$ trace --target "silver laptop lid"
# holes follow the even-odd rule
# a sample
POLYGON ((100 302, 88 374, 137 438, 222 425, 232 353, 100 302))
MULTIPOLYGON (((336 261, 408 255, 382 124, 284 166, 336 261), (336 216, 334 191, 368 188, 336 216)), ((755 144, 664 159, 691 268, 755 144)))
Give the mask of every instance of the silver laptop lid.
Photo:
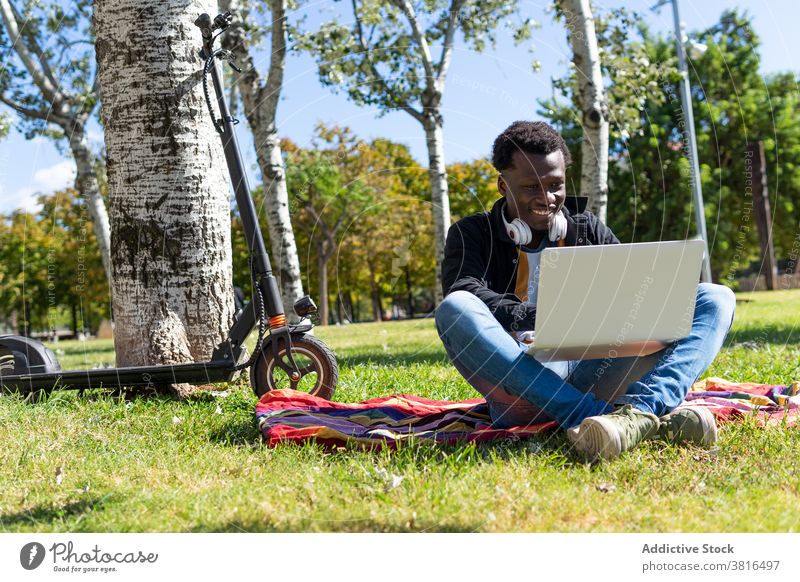
POLYGON ((692 240, 576 247, 549 248, 542 251, 536 322, 536 351, 549 348, 579 348, 600 345, 608 346, 647 341, 672 341, 687 336, 691 327, 704 247, 701 240, 692 240))

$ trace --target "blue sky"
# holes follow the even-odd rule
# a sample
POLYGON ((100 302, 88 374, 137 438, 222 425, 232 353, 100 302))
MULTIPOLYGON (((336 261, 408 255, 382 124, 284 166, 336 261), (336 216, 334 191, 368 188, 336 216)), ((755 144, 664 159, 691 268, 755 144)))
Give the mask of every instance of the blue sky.
MULTIPOLYGON (((494 137, 513 120, 536 118, 536 100, 551 96, 551 77, 560 77, 566 72, 570 56, 563 27, 555 23, 546 9, 550 2, 522 1, 523 10, 543 26, 534 32, 534 54, 502 38, 496 49, 477 54, 460 45, 455 50, 443 101, 445 121, 445 152, 448 162, 472 159, 487 155, 494 137), (541 62, 541 71, 535 74, 530 67, 533 58, 541 62)), ((362 138, 385 137, 407 144, 416 158, 425 165, 427 157, 421 125, 405 113, 395 112, 379 118, 377 109, 356 107, 344 96, 319 85, 314 62, 307 56, 292 55, 287 62, 284 90, 278 113, 279 133, 302 145, 310 142, 316 122, 346 125, 362 138)), ((795 30, 800 22, 800 3, 792 0, 738 0, 731 2, 719 0, 680 0, 681 16, 689 31, 704 28, 716 22, 721 12, 728 7, 739 7, 752 15, 755 30, 761 39, 762 74, 798 69, 792 57, 800 47, 795 30)), ((74 179, 74 163, 60 154, 51 142, 43 138, 28 141, 12 128, 7 139, 0 141, 0 214, 16 208, 34 209, 36 192, 48 193, 71 184, 74 179)), ((592 4, 599 9, 623 6, 639 11, 654 30, 672 31, 672 12, 668 5, 655 12, 649 9, 656 0, 597 0, 592 4)), ((255 152, 244 125, 240 125, 239 135, 253 184, 260 178, 255 165, 255 152)), ((305 7, 318 18, 333 10, 341 10, 350 3, 315 2, 305 7)), ((102 142, 102 135, 96 124, 90 131, 90 138, 98 149, 102 142)), ((267 70, 268 60, 265 54, 257 64, 261 71, 267 70)))

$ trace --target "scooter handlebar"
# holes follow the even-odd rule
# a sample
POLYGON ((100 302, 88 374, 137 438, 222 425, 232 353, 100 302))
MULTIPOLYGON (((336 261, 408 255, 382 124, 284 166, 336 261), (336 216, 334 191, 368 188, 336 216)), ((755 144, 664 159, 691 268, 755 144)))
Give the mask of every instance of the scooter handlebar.
POLYGON ((210 15, 203 13, 194 22, 195 25, 200 28, 204 46, 206 47, 210 47, 212 40, 212 21, 210 15))
POLYGON ((204 47, 210 49, 213 41, 213 31, 219 29, 224 30, 228 28, 232 22, 233 18, 233 14, 230 10, 219 14, 212 20, 209 14, 203 13, 195 20, 194 24, 200 28, 203 41, 204 47))

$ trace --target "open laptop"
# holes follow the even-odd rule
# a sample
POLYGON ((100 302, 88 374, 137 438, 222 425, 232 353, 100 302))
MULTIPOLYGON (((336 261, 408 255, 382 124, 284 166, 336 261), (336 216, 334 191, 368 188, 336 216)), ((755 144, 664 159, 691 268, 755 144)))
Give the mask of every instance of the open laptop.
POLYGON ((575 247, 548 248, 542 251, 538 291, 535 339, 527 353, 540 361, 599 359, 647 355, 665 348, 668 343, 687 336, 691 330, 704 246, 702 240, 691 240, 575 247))

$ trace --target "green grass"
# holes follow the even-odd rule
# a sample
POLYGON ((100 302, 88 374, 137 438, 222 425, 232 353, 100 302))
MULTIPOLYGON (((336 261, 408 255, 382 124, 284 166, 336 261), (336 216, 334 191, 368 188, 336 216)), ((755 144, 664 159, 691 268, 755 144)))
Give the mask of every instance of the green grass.
MULTIPOLYGON (((751 421, 723 427, 718 448, 708 451, 649 442, 615 461, 588 467, 571 454, 561 433, 527 441, 444 447, 409 445, 397 451, 368 452, 350 449, 331 454, 313 445, 264 448, 253 421, 254 398, 242 379, 221 394, 202 393, 184 403, 163 398, 123 400, 101 392, 57 392, 37 403, 26 403, 16 396, 0 397, 0 531, 567 531, 799 531, 800 523, 800 429, 758 429, 751 421)), ((338 352, 341 375, 336 400, 350 401, 402 392, 440 399, 459 399, 477 396, 447 360, 431 320, 316 328, 316 333, 338 352)), ((740 294, 736 322, 724 349, 706 374, 734 380, 785 383, 800 378, 800 291, 740 294)), ((64 367, 75 368, 113 362, 113 350, 109 341, 55 344, 64 367)))

